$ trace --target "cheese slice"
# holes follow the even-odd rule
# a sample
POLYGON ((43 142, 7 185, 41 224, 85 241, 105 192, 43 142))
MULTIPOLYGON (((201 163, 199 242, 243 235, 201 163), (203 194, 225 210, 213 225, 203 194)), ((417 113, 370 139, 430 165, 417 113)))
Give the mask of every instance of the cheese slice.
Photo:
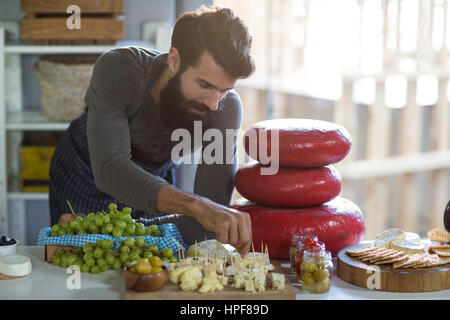
POLYGON ((180 285, 181 289, 184 291, 189 291, 196 290, 198 287, 198 283, 194 280, 189 280, 185 281, 182 281, 180 285))
POLYGON ((238 275, 234 277, 233 286, 233 287, 237 289, 244 288, 245 288, 245 278, 239 275, 238 275))
POLYGON ((391 246, 392 244, 392 248, 403 252, 406 254, 410 255, 420 253, 425 253, 425 246, 420 242, 420 238, 419 240, 410 240, 405 239, 401 240, 398 240, 392 241, 391 246))
POLYGON ((270 275, 271 285, 272 283, 272 288, 276 290, 283 290, 285 287, 285 278, 283 274, 277 273, 271 273, 270 275))
POLYGON ((190 266, 181 266, 176 268, 169 273, 169 280, 173 283, 178 284, 180 281, 180 277, 183 272, 189 269, 190 266))
POLYGON ((391 228, 386 230, 377 236, 374 245, 378 247, 382 247, 384 248, 391 249, 391 245, 392 241, 401 240, 405 239, 407 235, 403 230, 396 228, 391 228))
POLYGON ((405 240, 414 240, 412 241, 416 240, 420 241, 421 238, 420 238, 419 234, 411 232, 405 232, 406 234, 405 240))
POLYGON ((229 279, 227 276, 217 275, 217 277, 219 281, 222 285, 223 286, 227 286, 228 282, 228 278, 229 279))
POLYGON ((187 257, 202 257, 217 258, 221 259, 225 261, 230 261, 231 257, 235 257, 237 254, 236 249, 232 246, 227 244, 223 244, 214 239, 203 241, 190 246, 188 250, 187 257))
POLYGON ((256 291, 256 290, 255 286, 254 281, 249 279, 245 281, 245 291, 250 292, 251 292, 255 293, 256 291))
POLYGON ((22 277, 27 275, 31 273, 32 267, 30 259, 28 257, 20 255, 7 255, 5 256, 0 256, 0 274, 16 277, 22 277))

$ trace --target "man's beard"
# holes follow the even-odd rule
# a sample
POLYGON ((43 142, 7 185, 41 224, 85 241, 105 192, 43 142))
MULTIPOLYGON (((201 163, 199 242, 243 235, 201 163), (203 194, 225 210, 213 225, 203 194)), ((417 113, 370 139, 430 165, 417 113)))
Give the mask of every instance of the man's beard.
POLYGON ((215 121, 218 113, 223 109, 223 100, 219 101, 218 108, 216 111, 211 111, 205 104, 192 100, 186 99, 182 91, 180 78, 184 68, 180 68, 176 75, 169 80, 167 84, 162 90, 160 94, 160 104, 159 106, 161 119, 168 130, 173 131, 180 128, 187 129, 193 136, 194 132, 194 121, 202 121, 202 133, 208 129, 211 128, 215 121), (192 108, 206 113, 202 115, 191 112, 192 108))

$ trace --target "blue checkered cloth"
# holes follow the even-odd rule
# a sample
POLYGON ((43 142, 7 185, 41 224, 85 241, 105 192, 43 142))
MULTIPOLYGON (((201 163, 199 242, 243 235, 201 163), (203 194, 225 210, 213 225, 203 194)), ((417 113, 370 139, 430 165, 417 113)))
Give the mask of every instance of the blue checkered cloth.
MULTIPOLYGON (((58 236, 50 236, 51 230, 50 226, 41 229, 39 233, 37 245, 42 246, 49 244, 70 245, 83 247, 86 243, 91 242, 95 243, 98 240, 105 240, 109 239, 113 241, 113 249, 118 250, 122 241, 129 237, 114 238, 112 235, 98 234, 70 235, 58 236)), ((188 247, 184 242, 180 233, 175 224, 170 223, 166 224, 160 225, 158 227, 162 234, 162 237, 142 236, 148 245, 153 244, 157 245, 159 250, 166 248, 171 248, 175 253, 179 250, 183 250, 187 253, 188 247)), ((131 237, 135 239, 139 237, 131 237)))

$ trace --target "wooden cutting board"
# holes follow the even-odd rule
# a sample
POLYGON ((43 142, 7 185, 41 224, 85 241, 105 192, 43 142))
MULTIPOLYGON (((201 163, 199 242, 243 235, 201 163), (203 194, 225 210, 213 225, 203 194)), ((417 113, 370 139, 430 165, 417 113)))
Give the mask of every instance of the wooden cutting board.
POLYGON ((296 295, 286 275, 286 271, 290 269, 281 268, 280 261, 271 261, 275 268, 275 270, 273 271, 285 274, 285 286, 284 290, 269 290, 262 292, 254 292, 256 293, 247 292, 243 289, 236 289, 229 287, 225 287, 223 291, 207 293, 200 293, 197 291, 182 291, 179 285, 174 284, 169 281, 166 286, 159 290, 152 292, 138 292, 130 290, 126 290, 125 295, 125 300, 295 300, 296 295))
POLYGON ((366 244, 359 244, 342 249, 337 256, 337 274, 342 280, 363 288, 394 292, 426 292, 450 289, 450 264, 439 266, 423 268, 394 269, 389 265, 370 265, 349 256, 344 252, 347 250, 355 250, 368 245, 366 244))

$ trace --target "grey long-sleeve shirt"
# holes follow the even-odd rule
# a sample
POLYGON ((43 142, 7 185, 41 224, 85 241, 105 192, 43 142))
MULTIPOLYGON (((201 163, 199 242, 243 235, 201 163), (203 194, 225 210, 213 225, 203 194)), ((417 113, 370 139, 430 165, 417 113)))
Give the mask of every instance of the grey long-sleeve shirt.
MULTIPOLYGON (((96 62, 90 84, 86 94, 87 116, 87 134, 91 166, 97 188, 118 200, 144 212, 157 213, 156 200, 160 188, 169 182, 149 172, 162 165, 173 164, 170 159, 172 148, 181 141, 171 141, 171 132, 167 131, 160 120, 157 106, 150 95, 152 85, 167 65, 167 55, 140 47, 125 47, 111 50, 103 54, 96 62)), ((232 164, 227 164, 231 159, 223 159, 222 164, 198 164, 193 192, 218 203, 229 206, 234 188, 234 175, 237 168, 237 158, 236 154, 237 140, 235 135, 233 143, 228 145, 223 141, 223 154, 233 158, 232 164)), ((225 138, 227 129, 240 129, 242 119, 242 103, 237 93, 232 91, 224 99, 224 108, 219 113, 212 127, 220 130, 225 138)), ((211 142, 206 140, 203 144, 203 150, 211 142)))

